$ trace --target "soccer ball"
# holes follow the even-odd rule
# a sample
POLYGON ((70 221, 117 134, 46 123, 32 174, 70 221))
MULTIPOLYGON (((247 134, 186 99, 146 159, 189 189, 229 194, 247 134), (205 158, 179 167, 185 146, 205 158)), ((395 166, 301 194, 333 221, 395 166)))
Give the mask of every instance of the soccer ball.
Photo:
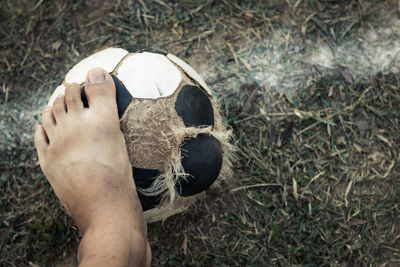
POLYGON ((72 83, 82 84, 82 99, 84 106, 88 107, 84 87, 84 83, 87 72, 94 67, 101 67, 112 75, 117 91, 117 103, 121 129, 125 139, 129 156, 133 169, 133 175, 146 221, 151 222, 163 220, 172 215, 184 211, 197 199, 203 195, 205 190, 215 183, 230 176, 232 152, 234 148, 229 142, 231 138, 231 131, 227 130, 219 111, 216 100, 207 85, 197 72, 185 62, 174 55, 151 49, 135 49, 107 48, 84 59, 74 66, 67 74, 64 80, 56 89, 50 98, 48 105, 52 106, 54 99, 65 92, 65 88, 72 83))

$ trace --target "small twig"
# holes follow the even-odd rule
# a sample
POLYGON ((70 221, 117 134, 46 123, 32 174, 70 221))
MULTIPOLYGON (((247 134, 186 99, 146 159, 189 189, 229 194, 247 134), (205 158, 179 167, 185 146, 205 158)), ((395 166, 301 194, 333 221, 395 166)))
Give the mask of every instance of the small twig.
POLYGON ((231 190, 232 193, 240 190, 245 190, 245 189, 261 187, 270 186, 279 186, 281 187, 282 185, 278 183, 261 183, 263 184, 259 184, 247 185, 235 188, 231 190))
POLYGON ((237 68, 239 68, 239 62, 235 51, 234 50, 233 46, 229 43, 227 43, 228 48, 229 46, 230 51, 232 54, 234 58, 235 63, 237 68))
POLYGON ((173 8, 167 4, 160 0, 155 0, 153 1, 165 7, 170 11, 173 11, 173 8))

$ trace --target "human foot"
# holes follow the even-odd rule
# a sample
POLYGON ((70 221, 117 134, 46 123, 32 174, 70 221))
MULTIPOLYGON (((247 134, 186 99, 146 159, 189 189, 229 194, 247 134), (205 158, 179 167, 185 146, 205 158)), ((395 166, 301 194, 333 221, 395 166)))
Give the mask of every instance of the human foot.
MULTIPOLYGON (((34 139, 38 154, 41 167, 57 196, 73 218, 82 234, 103 231, 105 225, 112 226, 108 232, 116 232, 111 229, 124 229, 121 231, 133 231, 135 235, 147 241, 146 227, 132 177, 132 171, 126 149, 124 138, 120 128, 116 102, 115 87, 111 76, 102 69, 93 69, 88 74, 85 84, 85 90, 89 104, 89 108, 84 108, 81 98, 80 87, 77 83, 67 87, 64 95, 59 96, 54 102, 52 107, 47 107, 42 114, 42 125, 37 126, 34 139)), ((121 233, 128 236, 129 233, 121 233)))

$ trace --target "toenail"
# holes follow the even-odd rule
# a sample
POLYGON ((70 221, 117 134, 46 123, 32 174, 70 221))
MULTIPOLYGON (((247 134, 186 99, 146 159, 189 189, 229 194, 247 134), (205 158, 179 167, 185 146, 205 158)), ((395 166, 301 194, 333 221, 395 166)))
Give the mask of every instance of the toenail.
POLYGON ((105 74, 103 70, 98 68, 97 68, 90 70, 88 74, 88 79, 89 83, 93 84, 104 83, 106 76, 105 78, 105 74))

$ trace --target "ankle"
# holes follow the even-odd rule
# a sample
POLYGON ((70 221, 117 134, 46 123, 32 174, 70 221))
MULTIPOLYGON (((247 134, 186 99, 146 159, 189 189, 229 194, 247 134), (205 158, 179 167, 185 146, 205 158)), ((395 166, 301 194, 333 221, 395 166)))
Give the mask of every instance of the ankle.
POLYGON ((80 265, 85 266, 98 266, 98 263, 104 266, 141 266, 148 265, 151 254, 146 234, 136 228, 128 223, 117 223, 111 223, 98 226, 92 226, 86 230, 79 247, 78 258, 80 265))
POLYGON ((147 232, 142 210, 136 192, 131 192, 130 190, 126 192, 120 192, 119 198, 107 198, 103 201, 97 201, 92 199, 90 207, 82 207, 82 210, 88 211, 86 213, 80 212, 73 217, 82 235, 83 235, 88 231, 92 231, 100 229, 106 229, 110 227, 119 227, 125 231, 133 228, 141 230, 146 236, 147 232))

